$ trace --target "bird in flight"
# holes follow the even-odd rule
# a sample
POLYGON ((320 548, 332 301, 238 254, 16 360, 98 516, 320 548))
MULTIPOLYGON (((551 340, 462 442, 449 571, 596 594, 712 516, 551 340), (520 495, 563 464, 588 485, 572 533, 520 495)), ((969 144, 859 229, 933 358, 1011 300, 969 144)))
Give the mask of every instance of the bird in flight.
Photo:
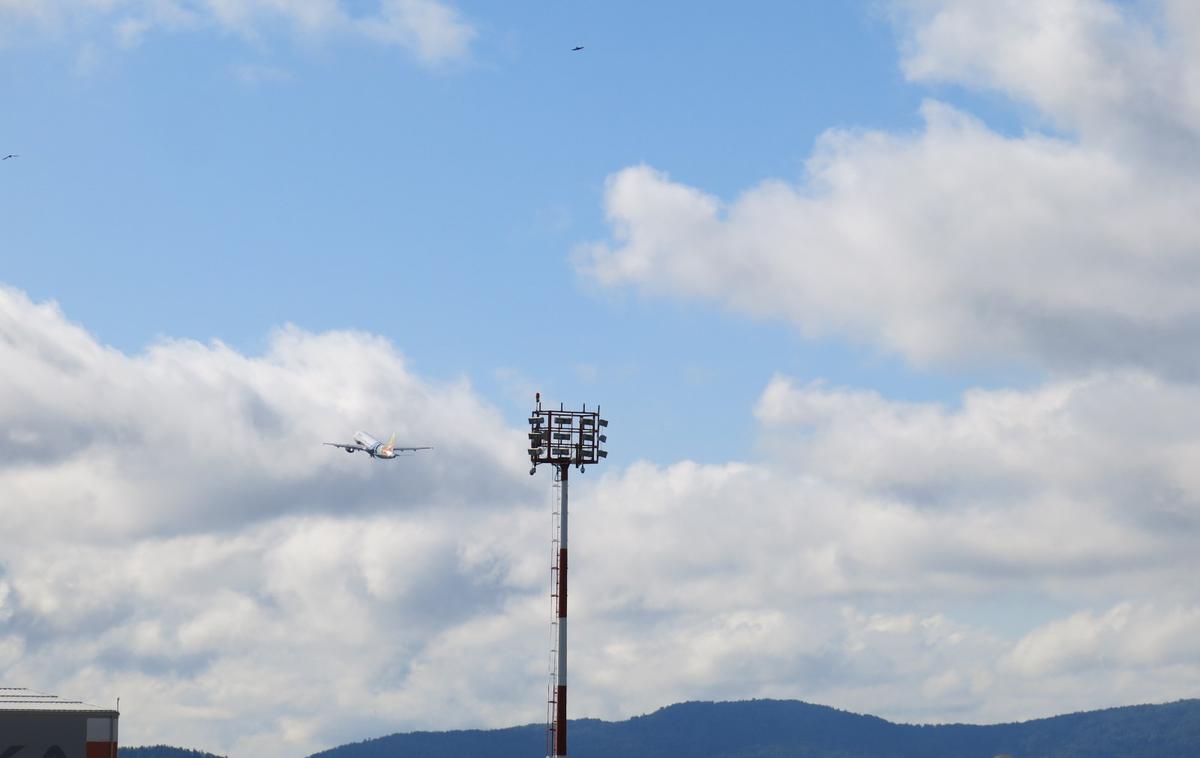
POLYGON ((584 49, 584 46, 576 46, 572 48, 572 51, 579 51, 584 49))
POLYGON ((9 154, 0 159, 1 160, 7 160, 11 158, 17 158, 20 156, 16 154, 9 154))

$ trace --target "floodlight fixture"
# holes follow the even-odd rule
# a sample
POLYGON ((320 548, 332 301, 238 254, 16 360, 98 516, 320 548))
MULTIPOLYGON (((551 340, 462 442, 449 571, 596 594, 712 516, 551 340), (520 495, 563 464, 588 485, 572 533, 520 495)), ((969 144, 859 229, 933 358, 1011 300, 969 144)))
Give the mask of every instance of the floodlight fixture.
POLYGON ((606 456, 600 446, 607 441, 607 435, 595 433, 597 428, 607 427, 608 421, 599 417, 599 408, 592 410, 567 411, 561 404, 559 409, 543 409, 539 401, 536 408, 529 416, 529 444, 527 450, 534 468, 543 464, 550 464, 560 468, 569 465, 581 470, 586 464, 594 464, 606 456))

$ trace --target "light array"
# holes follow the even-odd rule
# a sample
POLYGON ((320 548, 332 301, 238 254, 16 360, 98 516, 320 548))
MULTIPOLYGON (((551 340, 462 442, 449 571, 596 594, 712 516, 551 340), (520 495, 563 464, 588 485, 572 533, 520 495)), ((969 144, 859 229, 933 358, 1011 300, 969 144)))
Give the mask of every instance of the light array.
POLYGON ((608 440, 605 431, 608 421, 600 417, 598 410, 566 411, 561 407, 557 410, 542 410, 540 406, 529 416, 528 453, 532 462, 531 475, 535 473, 537 465, 545 463, 557 465, 572 465, 582 469, 585 465, 598 463, 609 454, 600 446, 608 440))

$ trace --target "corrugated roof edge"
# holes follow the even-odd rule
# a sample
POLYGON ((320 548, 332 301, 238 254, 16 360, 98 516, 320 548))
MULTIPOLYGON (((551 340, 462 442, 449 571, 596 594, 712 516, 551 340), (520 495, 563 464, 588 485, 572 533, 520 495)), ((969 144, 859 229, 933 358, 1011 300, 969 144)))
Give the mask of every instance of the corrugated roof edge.
POLYGON ((114 709, 95 705, 76 700, 65 700, 57 696, 18 687, 0 687, 0 713, 7 712, 83 713, 116 717, 120 714, 114 709))

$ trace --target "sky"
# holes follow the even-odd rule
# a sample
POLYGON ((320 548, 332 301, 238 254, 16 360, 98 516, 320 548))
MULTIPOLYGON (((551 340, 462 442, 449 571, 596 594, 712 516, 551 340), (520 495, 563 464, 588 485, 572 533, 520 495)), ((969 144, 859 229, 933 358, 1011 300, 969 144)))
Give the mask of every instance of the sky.
POLYGON ((1200 165, 1200 11, 1186 0, 884 0, 855 3, 493 3, 439 0, 0 0, 0 154, 0 253, 0 681, 108 705, 121 697, 123 745, 166 743, 234 755, 294 756, 395 731, 509 726, 543 719, 549 640, 550 474, 529 477, 522 427, 536 390, 552 402, 599 404, 609 420, 610 457, 572 485, 571 717, 628 718, 683 699, 797 698, 908 722, 1019 720, 1091 708, 1200 696, 1200 431, 1200 165), (430 454, 382 463, 321 446, 363 430, 437 448, 430 454))

